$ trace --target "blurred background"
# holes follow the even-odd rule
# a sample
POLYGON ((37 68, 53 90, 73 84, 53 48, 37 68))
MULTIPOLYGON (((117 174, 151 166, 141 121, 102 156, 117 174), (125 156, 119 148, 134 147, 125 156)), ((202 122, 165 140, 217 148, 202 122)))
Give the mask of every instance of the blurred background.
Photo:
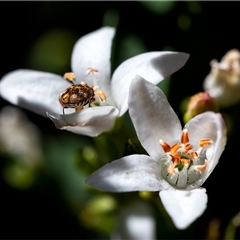
MULTIPOLYGON (((136 193, 107 194, 93 189, 86 185, 84 181, 89 174, 108 161, 113 160, 114 153, 106 153, 105 149, 111 148, 108 144, 113 136, 104 135, 96 138, 91 138, 56 129, 52 121, 20 108, 10 108, 11 104, 0 98, 0 172, 0 188, 1 192, 0 209, 2 222, 0 233, 0 238, 66 238, 89 239, 127 239, 122 232, 125 227, 118 225, 125 216, 122 212, 129 204, 140 201, 146 210, 143 214, 154 220, 154 239, 235 239, 240 237, 238 213, 240 211, 239 176, 240 159, 237 154, 240 146, 240 123, 239 104, 220 110, 226 118, 228 129, 228 143, 216 168, 204 184, 208 194, 208 206, 204 214, 185 230, 177 230, 162 207, 158 195, 147 196, 136 193)), ((137 54, 149 51, 163 51, 167 50, 190 53, 190 57, 185 66, 173 75, 169 81, 163 83, 163 88, 173 108, 181 120, 183 119, 182 103, 187 98, 203 90, 203 81, 210 71, 210 62, 213 58, 219 61, 232 48, 240 49, 239 22, 239 14, 240 2, 176 1, 163 1, 121 2, 117 1, 93 2, 0 2, 1 37, 0 42, 1 53, 0 76, 16 69, 23 68, 51 72, 61 75, 71 70, 70 61, 73 45, 82 36, 103 26, 112 26, 116 27, 112 57, 112 71, 123 61, 137 54)), ((123 133, 121 146, 129 147, 127 139, 132 137, 130 132, 123 133)))

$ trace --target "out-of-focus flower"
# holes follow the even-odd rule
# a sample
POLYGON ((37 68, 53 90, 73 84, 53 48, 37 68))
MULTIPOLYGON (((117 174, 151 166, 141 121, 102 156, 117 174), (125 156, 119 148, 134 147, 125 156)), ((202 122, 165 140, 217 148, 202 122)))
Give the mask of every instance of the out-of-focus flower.
POLYGON ((68 80, 76 80, 75 84, 68 88, 71 84, 65 80, 61 76, 50 73, 31 70, 16 70, 5 75, 0 82, 1 97, 5 99, 13 104, 21 106, 36 113, 49 117, 55 124, 56 128, 68 130, 75 133, 90 136, 96 136, 111 129, 115 122, 116 118, 121 116, 127 111, 128 107, 127 103, 130 84, 135 75, 139 74, 157 84, 165 78, 169 76, 181 68, 186 62, 190 54, 175 52, 149 52, 138 55, 123 62, 114 72, 111 77, 110 71, 111 67, 110 61, 112 42, 115 33, 115 29, 111 27, 104 27, 80 38, 76 43, 73 49, 71 63, 73 73, 65 75, 68 80), (62 114, 64 108, 72 108, 72 111, 62 114), (58 102, 61 94, 61 104, 58 102))
POLYGON ((211 68, 210 72, 205 79, 203 84, 204 90, 209 92, 211 96, 215 98, 221 107, 228 107, 234 105, 240 101, 240 93, 239 95, 240 89, 240 52, 236 49, 232 49, 226 53, 223 57, 219 63, 215 59, 210 62, 211 68))
POLYGON ((206 207, 207 201, 206 189, 199 187, 204 183, 215 167, 225 147, 226 141, 226 130, 224 121, 219 113, 210 112, 205 112, 196 116, 189 121, 182 130, 181 124, 177 116, 169 104, 165 95, 158 87, 139 76, 136 76, 131 84, 129 98, 129 112, 135 128, 138 137, 142 145, 149 155, 130 155, 111 162, 102 167, 90 176, 86 181, 86 183, 98 189, 115 192, 142 191, 160 191, 160 197, 165 208, 169 214, 177 228, 184 229, 203 213, 206 207))
POLYGON ((34 124, 29 121, 23 112, 19 109, 15 107, 11 106, 6 106, 1 110, 0 115, 0 151, 2 155, 6 157, 12 159, 5 166, 3 173, 3 176, 6 182, 12 186, 18 188, 25 188, 31 186, 35 181, 37 176, 37 172, 39 168, 42 164, 43 156, 41 145, 40 133, 38 129, 34 124))
POLYGON ((207 92, 200 92, 190 97, 189 102, 188 100, 187 110, 184 115, 184 121, 185 123, 189 121, 190 119, 199 114, 204 112, 209 111, 217 112, 218 110, 218 104, 215 98, 211 97, 209 93, 207 92))
POLYGON ((156 239, 156 224, 153 213, 153 210, 150 205, 146 202, 138 200, 134 200, 136 201, 129 202, 128 205, 122 205, 117 218, 118 227, 116 231, 112 234, 111 239, 118 240, 123 240, 127 239, 132 240, 152 240, 156 239))
POLYGON ((30 122, 21 110, 15 107, 10 106, 6 106, 1 110, 0 115, 0 151, 4 154, 8 154, 13 156, 24 164, 27 165, 34 165, 38 164, 41 160, 43 155, 41 148, 40 136, 40 132, 34 124, 30 122))

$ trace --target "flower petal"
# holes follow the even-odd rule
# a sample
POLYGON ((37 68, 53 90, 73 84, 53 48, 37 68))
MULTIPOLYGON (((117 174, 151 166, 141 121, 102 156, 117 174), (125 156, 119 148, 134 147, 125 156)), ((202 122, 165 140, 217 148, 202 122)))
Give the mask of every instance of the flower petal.
POLYGON ((111 27, 103 27, 82 37, 78 40, 74 46, 72 54, 71 64, 72 66, 72 70, 75 74, 78 82, 84 81, 90 85, 98 85, 101 89, 103 91, 108 94, 109 93, 110 77, 111 66, 110 63, 111 52, 112 40, 115 33, 115 29, 111 27), (99 72, 95 73, 96 80, 100 80, 94 84, 92 75, 86 75, 86 72, 89 67, 93 68, 98 69, 99 72))
POLYGON ((117 108, 120 109, 120 116, 126 112, 128 108, 127 104, 128 100, 128 96, 129 88, 131 84, 133 78, 137 75, 139 75, 151 82, 157 84, 167 77, 168 77, 179 69, 184 66, 189 57, 189 54, 176 52, 150 52, 148 53, 144 53, 131 58, 125 61, 120 65, 118 67, 113 74, 111 84, 111 93, 115 100, 117 105, 117 108))
POLYGON ((130 155, 117 160, 111 162, 105 165, 99 169, 88 178, 87 177, 86 183, 96 188, 107 191, 114 192, 144 191, 158 191, 162 189, 162 185, 160 177, 160 169, 158 163, 146 155, 130 155))
POLYGON ((132 120, 138 137, 142 145, 148 153, 153 159, 160 159, 162 154, 163 154, 163 150, 159 143, 160 138, 161 139, 171 145, 179 141, 180 139, 182 128, 179 120, 177 116, 171 107, 165 95, 158 87, 146 80, 139 76, 136 76, 133 80, 130 88, 129 97, 129 113, 132 120))
POLYGON ((50 111, 56 113, 62 113, 62 108, 58 100, 59 95, 67 88, 70 84, 60 76, 55 74, 38 71, 28 70, 24 70, 20 69, 11 72, 2 77, 0 84, 1 97, 6 100, 13 104, 18 105, 24 108, 46 117, 46 111, 50 111))
POLYGON ((208 198, 206 193, 206 189, 202 188, 198 188, 200 189, 196 189, 189 191, 184 191, 178 190, 174 191, 164 190, 160 192, 160 197, 164 206, 166 210, 170 216, 176 228, 180 229, 184 229, 186 228, 199 217, 202 215, 205 210, 207 206, 207 200, 208 198))
POLYGON ((84 109, 81 111, 69 114, 60 115, 56 115, 47 113, 47 115, 54 123, 57 128, 67 130, 77 134, 86 135, 92 137, 98 136, 103 132, 109 131, 114 125, 115 121, 118 116, 118 110, 111 106, 104 106, 102 107, 92 107, 84 109))
POLYGON ((207 170, 198 184, 196 181, 196 185, 201 186, 213 170, 217 164, 222 153, 225 147, 227 139, 226 134, 226 127, 223 119, 220 113, 209 112, 205 112, 198 115, 190 120, 184 127, 188 129, 190 142, 195 146, 198 146, 199 140, 205 138, 210 138, 213 142, 212 146, 209 147, 206 154, 208 159, 208 166, 207 170))

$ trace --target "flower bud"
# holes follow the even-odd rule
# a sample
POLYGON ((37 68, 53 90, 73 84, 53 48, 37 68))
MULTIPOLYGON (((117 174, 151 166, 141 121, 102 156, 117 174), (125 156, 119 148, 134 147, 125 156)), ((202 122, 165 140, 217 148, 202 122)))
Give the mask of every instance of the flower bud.
POLYGON ((210 72, 205 79, 203 85, 204 90, 209 92, 210 95, 216 99, 220 107, 228 107, 237 103, 240 101, 240 93, 239 95, 240 87, 240 52, 236 49, 232 49, 225 54, 219 63, 215 59, 210 62, 211 68, 210 72))
POLYGON ((218 104, 216 100, 212 97, 210 95, 208 92, 200 92, 190 97, 187 107, 187 110, 185 114, 184 115, 184 121, 185 123, 189 121, 190 119, 199 114, 208 111, 212 111, 217 112, 218 110, 218 104))

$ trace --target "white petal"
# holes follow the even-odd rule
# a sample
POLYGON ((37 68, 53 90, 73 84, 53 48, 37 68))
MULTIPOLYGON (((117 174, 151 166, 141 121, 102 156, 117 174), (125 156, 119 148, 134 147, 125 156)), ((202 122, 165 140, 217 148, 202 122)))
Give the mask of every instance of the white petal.
POLYGON ((161 139, 171 145, 177 142, 179 142, 181 134, 182 128, 179 120, 177 116, 171 107, 165 95, 158 87, 151 83, 145 80, 139 76, 136 76, 132 82, 130 89, 129 100, 129 113, 132 120, 138 137, 142 145, 149 154, 153 159, 160 159, 162 154, 163 154, 163 150, 159 143, 160 138, 161 139))
POLYGON ((86 183, 96 188, 107 191, 114 192, 144 191, 158 191, 162 188, 160 176, 160 169, 158 163, 149 157, 145 155, 130 155, 117 160, 111 162, 105 165, 98 170, 89 177, 86 181, 86 183))
POLYGON ((72 132, 78 134, 94 137, 99 135, 104 132, 111 130, 119 113, 117 109, 111 106, 105 106, 101 107, 92 107, 84 109, 81 111, 70 114, 58 115, 47 113, 47 115, 54 123, 57 128, 67 130, 72 132))
POLYGON ((202 215, 205 210, 207 206, 207 200, 208 198, 206 193, 206 189, 202 188, 198 188, 200 189, 196 189, 189 191, 183 191, 179 190, 173 191, 164 190, 160 192, 160 197, 164 206, 166 210, 170 216, 176 228, 181 229, 185 229, 199 217, 202 215))
POLYGON ((111 84, 111 93, 115 100, 117 105, 118 109, 120 109, 120 116, 126 112, 128 108, 127 104, 128 100, 128 96, 129 88, 131 84, 133 78, 137 75, 139 75, 151 82, 157 84, 161 81, 175 72, 184 66, 190 55, 185 53, 171 52, 150 52, 148 53, 144 53, 131 58, 125 61, 117 68, 113 74, 111 84))
POLYGON ((17 105, 41 115, 46 116, 46 111, 50 111, 56 113, 62 113, 62 108, 58 100, 59 95, 71 84, 65 80, 60 76, 55 74, 37 71, 29 70, 24 70, 20 69, 11 72, 7 74, 1 79, 0 86, 1 97, 6 100, 13 104, 17 105))
POLYGON ((207 151, 208 166, 207 171, 203 176, 201 180, 198 185, 202 185, 207 178, 213 170, 217 164, 222 153, 225 147, 227 139, 226 134, 226 127, 223 119, 220 113, 209 112, 205 112, 198 115, 189 121, 185 126, 188 129, 190 142, 197 147, 200 139, 206 138, 210 138, 213 142, 212 147, 211 145, 207 151))
POLYGON ((115 29, 111 27, 103 27, 82 37, 77 41, 73 49, 71 63, 72 67, 72 71, 74 72, 77 77, 78 82, 84 81, 90 85, 97 85, 104 91, 108 94, 110 85, 110 75, 111 67, 110 63, 112 40, 115 33, 115 29), (92 74, 86 75, 86 72, 89 67, 96 68, 100 72, 94 73, 94 76, 98 81, 94 83, 93 80, 92 74))

